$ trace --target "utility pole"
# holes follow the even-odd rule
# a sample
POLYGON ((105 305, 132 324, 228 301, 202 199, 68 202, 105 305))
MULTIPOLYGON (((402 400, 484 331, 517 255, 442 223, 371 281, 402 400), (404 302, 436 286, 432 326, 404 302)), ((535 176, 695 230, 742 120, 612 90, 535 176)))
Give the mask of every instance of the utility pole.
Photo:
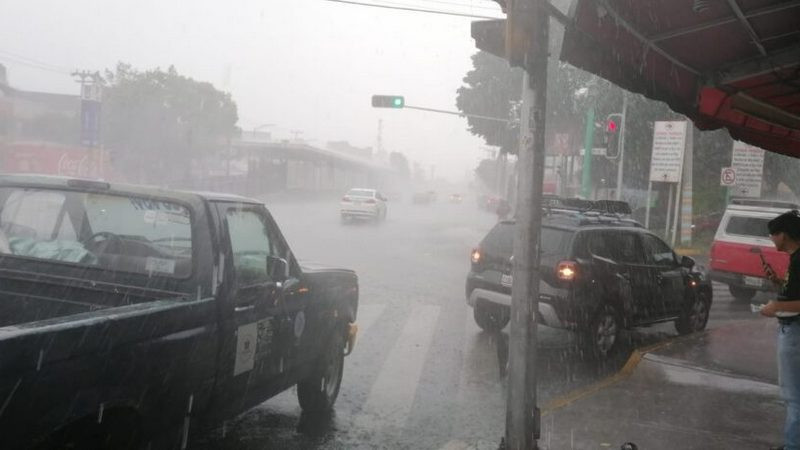
POLYGON ((565 19, 545 0, 498 0, 508 19, 472 22, 471 33, 478 48, 507 59, 512 66, 524 68, 517 173, 516 228, 514 240, 514 259, 509 346, 509 362, 505 437, 503 448, 510 450, 535 450, 540 433, 540 415, 537 405, 537 324, 540 275, 539 244, 541 231, 543 182, 544 178, 547 74, 549 43, 549 18, 552 13, 557 20, 565 19))
POLYGON ((99 178, 103 177, 104 156, 100 141, 101 123, 102 88, 103 80, 98 71, 76 71, 71 74, 81 86, 81 123, 80 136, 81 144, 86 147, 90 155, 90 159, 94 161, 94 168, 89 170, 87 174, 78 173, 77 176, 89 176, 99 178))

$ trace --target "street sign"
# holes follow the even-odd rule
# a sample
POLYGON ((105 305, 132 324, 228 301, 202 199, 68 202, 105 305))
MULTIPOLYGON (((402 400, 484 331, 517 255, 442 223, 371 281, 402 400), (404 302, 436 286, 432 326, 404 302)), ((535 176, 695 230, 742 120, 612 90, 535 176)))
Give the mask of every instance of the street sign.
POLYGON ((761 194, 762 178, 763 174, 764 150, 749 145, 738 141, 734 141, 733 146, 731 167, 736 170, 736 186, 732 190, 733 196, 760 198, 761 194))
POLYGON ((721 186, 732 186, 736 185, 736 170, 731 167, 722 168, 720 182, 721 180, 721 186))
MULTIPOLYGON (((606 154, 606 150, 608 150, 604 147, 594 147, 591 152, 593 156, 605 156, 606 154)), ((579 149, 579 155, 581 156, 585 156, 586 152, 584 148, 579 149)))
POLYGON ((655 121, 651 163, 650 176, 650 182, 680 183, 683 166, 683 159, 686 143, 686 139, 687 121, 655 121))

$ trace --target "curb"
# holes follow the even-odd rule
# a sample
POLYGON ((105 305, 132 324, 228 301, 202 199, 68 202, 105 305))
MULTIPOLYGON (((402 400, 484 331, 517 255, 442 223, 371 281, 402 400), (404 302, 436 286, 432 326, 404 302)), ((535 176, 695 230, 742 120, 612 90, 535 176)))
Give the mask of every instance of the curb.
POLYGON ((664 348, 688 337, 693 336, 693 335, 680 336, 672 338, 662 342, 634 350, 622 368, 616 373, 604 379, 589 385, 566 393, 556 397, 547 402, 541 409, 541 416, 543 417, 565 407, 570 405, 575 402, 590 396, 629 377, 648 353, 664 348))

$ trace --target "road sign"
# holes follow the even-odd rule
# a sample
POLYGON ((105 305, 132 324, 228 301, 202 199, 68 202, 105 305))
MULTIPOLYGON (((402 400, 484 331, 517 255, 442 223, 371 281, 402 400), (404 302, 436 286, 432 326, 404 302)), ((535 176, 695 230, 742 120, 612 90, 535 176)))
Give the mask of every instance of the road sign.
POLYGON ((683 159, 686 143, 687 121, 656 121, 655 123, 651 162, 650 177, 650 182, 680 183, 683 166, 683 159))
POLYGON ((731 166, 736 172, 736 187, 731 191, 734 196, 759 198, 761 194, 762 178, 763 174, 764 150, 749 145, 742 142, 734 141, 733 145, 732 160, 731 166))
POLYGON ((721 169, 721 186, 736 186, 736 169, 730 167, 726 167, 721 169))
MULTIPOLYGON (((594 147, 591 152, 593 156, 605 156, 606 154, 606 148, 604 147, 594 147)), ((585 156, 586 152, 584 148, 579 149, 579 155, 581 156, 585 156)))

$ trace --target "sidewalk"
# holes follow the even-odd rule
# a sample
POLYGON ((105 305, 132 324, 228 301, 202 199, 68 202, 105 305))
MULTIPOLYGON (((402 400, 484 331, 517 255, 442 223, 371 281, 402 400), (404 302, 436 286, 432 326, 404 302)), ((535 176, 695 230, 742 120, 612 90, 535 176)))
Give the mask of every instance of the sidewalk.
POLYGON ((711 449, 730 450, 765 449, 781 443, 781 431, 784 418, 784 408, 778 396, 775 344, 776 322, 765 319, 735 323, 696 335, 676 339, 647 351, 634 353, 625 368, 615 376, 581 391, 552 402, 543 408, 541 448, 546 449, 618 449, 624 442, 633 442, 642 450, 711 449))

